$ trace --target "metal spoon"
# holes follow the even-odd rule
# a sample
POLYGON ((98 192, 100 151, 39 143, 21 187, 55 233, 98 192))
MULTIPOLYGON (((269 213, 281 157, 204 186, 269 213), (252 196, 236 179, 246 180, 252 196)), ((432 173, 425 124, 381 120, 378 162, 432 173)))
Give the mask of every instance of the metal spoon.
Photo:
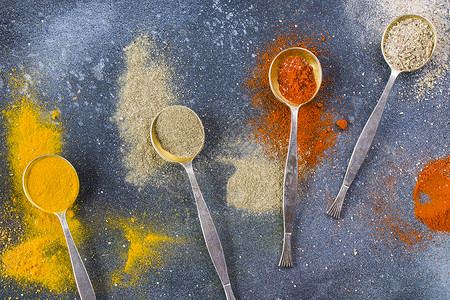
POLYGON ((26 196, 31 203, 36 207, 46 212, 55 214, 58 218, 62 226, 68 249, 72 267, 78 291, 82 300, 94 300, 96 299, 94 291, 90 280, 82 260, 79 254, 69 229, 66 219, 66 211, 73 203, 78 195, 79 185, 78 177, 76 171, 69 161, 68 161, 62 157, 55 155, 45 155, 37 158, 30 162, 25 169, 23 175, 23 188, 26 196), (75 174, 76 180, 76 194, 73 199, 69 199, 67 207, 64 208, 58 211, 52 211, 51 208, 46 208, 38 206, 33 200, 29 190, 29 184, 28 180, 30 171, 40 162, 49 158, 56 158, 61 161, 57 164, 68 164, 75 174))
POLYGON ((279 266, 286 267, 292 267, 291 241, 291 237, 293 229, 294 215, 296 201, 298 178, 297 143, 297 135, 298 113, 300 106, 309 102, 315 97, 320 87, 322 80, 322 71, 320 63, 316 56, 305 48, 293 47, 281 51, 274 59, 271 64, 269 71, 269 82, 272 92, 278 100, 289 106, 291 114, 291 118, 290 139, 285 168, 283 194, 283 213, 284 229, 283 248, 279 266), (278 75, 281 62, 289 56, 298 56, 306 60, 308 64, 312 66, 317 89, 313 96, 304 103, 299 105, 291 102, 284 97, 279 90, 278 75))
POLYGON ((177 163, 183 166, 187 173, 189 178, 196 203, 197 209, 202 231, 206 245, 214 266, 218 274, 228 300, 235 300, 229 278, 224 254, 222 246, 216 229, 195 177, 192 165, 192 161, 200 152, 203 146, 205 137, 202 122, 195 112, 188 108, 183 106, 169 106, 158 113, 153 120, 151 124, 151 141, 157 153, 165 160, 172 163, 177 163), (185 109, 190 113, 196 116, 198 124, 202 131, 202 145, 192 157, 179 157, 165 150, 158 139, 155 127, 158 117, 174 108, 181 108, 185 109))
POLYGON ((378 127, 381 119, 382 114, 390 92, 398 75, 403 72, 407 72, 409 71, 395 69, 389 62, 386 56, 384 45, 386 37, 390 29, 400 21, 411 18, 416 18, 425 21, 430 27, 433 35, 434 45, 431 53, 427 61, 410 71, 413 71, 418 69, 425 65, 431 57, 436 45, 436 34, 434 26, 426 19, 420 16, 414 15, 404 15, 399 17, 389 24, 389 26, 385 29, 381 43, 381 48, 383 55, 391 70, 391 75, 381 96, 377 104, 362 131, 358 139, 350 159, 349 163, 342 185, 336 198, 327 212, 331 216, 335 218, 340 218, 340 214, 345 196, 358 171, 363 163, 375 136, 378 127))

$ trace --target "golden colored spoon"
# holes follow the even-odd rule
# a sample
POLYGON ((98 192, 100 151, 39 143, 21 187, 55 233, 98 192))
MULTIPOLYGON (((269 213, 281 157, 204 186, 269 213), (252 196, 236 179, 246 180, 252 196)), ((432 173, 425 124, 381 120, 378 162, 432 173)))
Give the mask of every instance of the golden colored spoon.
POLYGON ((366 157, 375 136, 377 130, 390 92, 396 79, 400 73, 413 71, 419 69, 425 65, 431 57, 436 45, 436 33, 433 25, 425 18, 415 15, 403 15, 391 22, 384 32, 381 44, 381 48, 383 55, 391 70, 391 75, 379 100, 372 113, 366 123, 358 139, 350 159, 348 167, 342 184, 337 196, 327 212, 331 216, 335 218, 340 218, 343 203, 347 192, 349 188, 366 157), (433 48, 427 60, 422 64, 411 70, 401 70, 395 69, 393 65, 389 64, 389 60, 387 58, 385 48, 385 40, 391 28, 401 21, 410 18, 420 19, 429 25, 433 36, 434 43, 433 48))
POLYGON ((289 146, 287 155, 284 178, 283 197, 283 214, 284 228, 283 249, 279 265, 283 267, 292 267, 291 241, 291 237, 293 229, 294 216, 296 201, 298 178, 297 142, 298 110, 302 105, 311 101, 317 93, 320 87, 322 80, 322 71, 320 63, 316 56, 305 48, 293 47, 281 51, 274 59, 271 64, 269 71, 269 81, 272 92, 278 100, 289 106, 291 114, 291 122, 289 146), (306 60, 307 63, 312 66, 314 78, 316 82, 316 90, 312 97, 305 102, 299 105, 289 101, 280 92, 278 80, 278 76, 280 65, 284 59, 291 56, 298 56, 306 60))
POLYGON ((226 295, 227 300, 235 300, 228 274, 224 253, 218 234, 213 221, 203 197, 195 177, 192 165, 192 161, 200 152, 203 146, 205 137, 202 122, 195 112, 188 108, 183 106, 169 106, 158 113, 153 120, 151 126, 151 141, 157 153, 165 160, 172 163, 178 163, 184 167, 188 175, 196 203, 199 218, 202 231, 206 245, 214 266, 218 274, 226 295), (172 110, 185 110, 184 113, 190 114, 198 121, 196 129, 201 130, 201 141, 200 145, 193 155, 189 157, 180 157, 173 154, 163 148, 157 134, 156 127, 156 123, 161 116, 170 112, 172 110))
POLYGON ((62 157, 55 155, 45 155, 37 158, 30 162, 25 169, 23 175, 23 188, 26 196, 31 203, 38 208, 46 212, 55 214, 58 218, 62 226, 68 249, 74 275, 79 294, 82 300, 94 300, 96 299, 92 285, 84 265, 76 247, 68 226, 66 219, 66 211, 74 202, 78 196, 79 188, 79 182, 77 174, 71 163, 62 157))

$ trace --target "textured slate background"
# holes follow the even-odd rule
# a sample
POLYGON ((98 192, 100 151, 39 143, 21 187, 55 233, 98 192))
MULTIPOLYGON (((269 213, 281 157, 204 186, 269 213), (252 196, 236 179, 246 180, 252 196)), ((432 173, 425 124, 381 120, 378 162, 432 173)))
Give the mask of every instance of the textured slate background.
MULTIPOLYGON (((139 32, 148 32, 161 45, 167 45, 166 56, 174 62, 178 78, 176 84, 184 91, 177 100, 197 111, 202 118, 207 132, 205 148, 195 162, 199 183, 214 219, 223 243, 232 284, 239 299, 446 299, 449 295, 448 236, 442 235, 441 245, 407 255, 399 248, 374 240, 374 228, 367 225, 373 213, 370 191, 384 188, 381 179, 390 174, 393 162, 405 165, 405 175, 396 182, 386 200, 397 201, 411 222, 416 222, 411 204, 415 178, 424 162, 448 155, 449 129, 448 76, 439 81, 437 87, 427 94, 429 101, 416 101, 409 91, 418 79, 418 73, 402 74, 394 86, 372 149, 346 198, 342 221, 337 221, 324 214, 329 200, 337 193, 356 139, 380 95, 389 76, 389 69, 380 52, 381 33, 344 13, 349 10, 344 1, 258 1, 254 4, 244 1, 206 1, 201 4, 180 1, 2 1, 0 12, 0 69, 6 71, 17 67, 34 68, 46 79, 44 100, 53 105, 58 98, 65 122, 67 135, 64 154, 78 169, 82 187, 77 214, 91 228, 95 237, 78 250, 87 259, 86 266, 100 299, 224 299, 224 295, 202 240, 189 246, 178 261, 148 277, 143 284, 131 289, 106 289, 104 275, 118 263, 112 258, 101 257, 106 253, 102 217, 107 210, 126 216, 145 212, 161 221, 174 215, 173 209, 190 213, 179 218, 188 225, 172 224, 174 232, 197 238, 202 237, 190 188, 181 168, 172 166, 180 185, 169 192, 162 188, 147 186, 140 190, 124 182, 124 170, 119 149, 120 141, 116 125, 110 120, 118 100, 118 78, 124 70, 123 47, 129 44, 139 32), (225 206, 226 183, 234 167, 213 161, 221 150, 219 143, 227 133, 241 128, 247 114, 252 112, 246 92, 239 84, 243 82, 245 71, 255 63, 254 47, 264 46, 263 39, 274 37, 284 23, 303 26, 320 34, 325 27, 332 38, 323 43, 323 49, 330 49, 330 54, 321 60, 325 76, 334 76, 334 95, 346 95, 341 103, 336 97, 329 99, 328 106, 336 109, 336 119, 344 115, 351 123, 348 130, 338 136, 334 154, 324 160, 304 182, 296 216, 296 267, 281 270, 277 265, 281 250, 282 214, 252 216, 225 206), (79 88, 83 88, 83 95, 76 105, 70 102, 79 88), (402 148, 404 155, 395 154, 402 148)), ((15 297, 29 299, 35 296, 13 281, 2 279, 5 288, 0 291, 1 298, 15 297)), ((1 170, 4 179, 8 172, 3 138, 0 143, 2 151, 1 170)), ((8 99, 4 80, 0 80, 1 108, 6 107, 8 99)), ((53 293, 44 291, 39 297, 54 297, 53 293)), ((0 189, 3 196, 8 189, 6 182, 0 189)), ((359 10, 366 9, 363 2, 359 10)))

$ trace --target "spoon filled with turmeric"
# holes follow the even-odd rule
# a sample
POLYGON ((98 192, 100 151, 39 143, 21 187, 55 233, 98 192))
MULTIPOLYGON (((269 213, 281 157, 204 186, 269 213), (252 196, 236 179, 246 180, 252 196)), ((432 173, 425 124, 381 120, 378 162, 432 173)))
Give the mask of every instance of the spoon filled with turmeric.
POLYGON ((283 103, 289 106, 291 115, 290 137, 284 176, 283 195, 283 220, 284 224, 283 247, 279 266, 286 267, 293 267, 291 244, 291 238, 293 230, 294 216, 297 195, 298 177, 297 142, 298 110, 301 106, 311 101, 315 96, 319 90, 322 80, 322 71, 320 62, 315 55, 306 49, 297 47, 282 50, 273 60, 270 66, 269 73, 269 83, 272 91, 276 98, 283 103))
POLYGON ((182 165, 188 174, 195 200, 199 219, 203 235, 209 254, 223 287, 227 300, 235 300, 228 273, 224 254, 220 239, 213 221, 194 174, 192 163, 193 159, 198 155, 203 147, 205 139, 204 128, 200 119, 195 112, 184 106, 169 106, 158 113, 151 123, 151 141, 157 153, 168 162, 175 163, 182 165))
POLYGON ((23 175, 23 188, 26 196, 31 203, 38 208, 46 212, 55 214, 58 218, 62 226, 68 249, 74 275, 79 294, 82 300, 92 300, 96 299, 92 285, 84 265, 76 247, 68 226, 66 219, 66 211, 75 201, 78 195, 79 189, 79 182, 77 173, 71 163, 62 157, 55 155, 45 155, 37 158, 30 162, 25 169, 23 175))

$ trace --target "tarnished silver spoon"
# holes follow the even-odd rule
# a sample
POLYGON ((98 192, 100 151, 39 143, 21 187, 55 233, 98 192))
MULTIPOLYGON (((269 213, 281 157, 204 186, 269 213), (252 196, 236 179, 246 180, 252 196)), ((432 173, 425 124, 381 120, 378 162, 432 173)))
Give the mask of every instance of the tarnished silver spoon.
POLYGON ((340 215, 345 197, 348 190, 363 162, 367 154, 375 136, 377 130, 390 92, 396 79, 400 73, 413 71, 421 68, 429 61, 436 46, 436 34, 434 26, 426 19, 420 16, 414 15, 403 15, 391 22, 384 32, 381 44, 381 49, 384 57, 391 69, 391 75, 379 100, 363 129, 358 139, 350 159, 348 167, 342 184, 338 194, 328 211, 326 213, 335 218, 340 218, 340 215), (428 24, 432 33, 434 42, 432 50, 430 51, 428 59, 421 64, 411 69, 396 69, 389 60, 386 54, 385 43, 388 34, 392 27, 396 25, 401 21, 415 18, 421 20, 428 24))

